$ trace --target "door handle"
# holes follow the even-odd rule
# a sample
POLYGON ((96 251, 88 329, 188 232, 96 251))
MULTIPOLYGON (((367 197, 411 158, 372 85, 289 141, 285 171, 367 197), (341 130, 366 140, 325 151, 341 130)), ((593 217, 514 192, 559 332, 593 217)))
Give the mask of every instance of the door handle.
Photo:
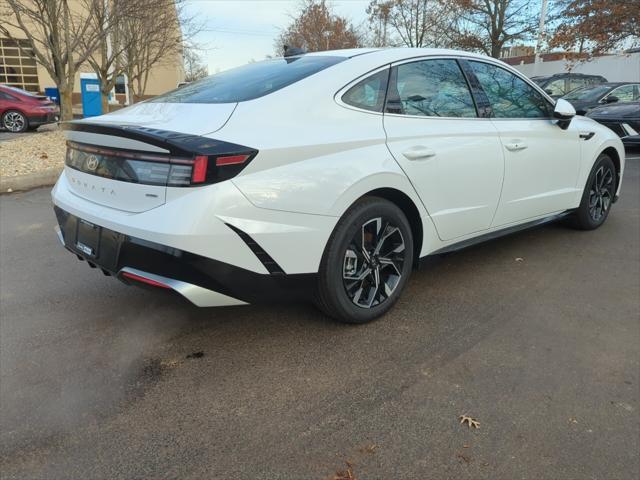
POLYGON ((409 160, 416 161, 426 159, 435 156, 436 154, 434 151, 426 147, 421 146, 417 146, 411 148, 403 153, 403 156, 409 160))
POLYGON ((528 146, 525 142, 521 141, 513 141, 515 142, 507 143, 505 144, 505 148, 510 151, 519 151, 528 148, 528 146))

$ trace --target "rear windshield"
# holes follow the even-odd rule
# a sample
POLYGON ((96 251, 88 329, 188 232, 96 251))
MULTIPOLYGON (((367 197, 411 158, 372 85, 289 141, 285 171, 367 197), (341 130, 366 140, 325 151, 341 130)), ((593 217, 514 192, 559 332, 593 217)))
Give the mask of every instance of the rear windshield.
POLYGON ((155 98, 150 102, 173 103, 232 103, 245 101, 257 98, 268 94, 292 84, 304 78, 345 60, 345 57, 323 56, 298 56, 300 57, 281 58, 254 63, 219 73, 182 87, 155 98))

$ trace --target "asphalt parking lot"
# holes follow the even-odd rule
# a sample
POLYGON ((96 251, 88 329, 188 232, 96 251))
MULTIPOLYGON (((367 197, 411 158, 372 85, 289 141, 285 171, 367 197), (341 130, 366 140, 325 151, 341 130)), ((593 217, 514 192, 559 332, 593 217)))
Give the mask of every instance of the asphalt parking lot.
POLYGON ((622 196, 601 230, 580 233, 559 223, 514 235, 436 259, 413 276, 397 307, 381 321, 359 327, 335 324, 307 305, 269 305, 201 310, 162 292, 128 287, 78 261, 57 243, 48 188, 0 197, 0 475, 2 479, 91 479, 140 478, 309 479, 348 478, 347 461, 354 479, 637 479, 640 474, 640 160, 628 161, 622 196), (459 424, 462 413, 481 421, 477 431, 459 424))

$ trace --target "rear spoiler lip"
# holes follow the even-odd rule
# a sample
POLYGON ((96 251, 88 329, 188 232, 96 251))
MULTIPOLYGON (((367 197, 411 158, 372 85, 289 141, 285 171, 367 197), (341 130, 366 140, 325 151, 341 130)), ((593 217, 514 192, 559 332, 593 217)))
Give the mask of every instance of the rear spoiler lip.
POLYGON ((66 122, 61 124, 62 130, 94 133, 125 138, 140 141, 169 151, 172 156, 188 157, 200 155, 212 156, 242 154, 254 149, 248 147, 201 136, 134 125, 125 125, 82 122, 66 122))

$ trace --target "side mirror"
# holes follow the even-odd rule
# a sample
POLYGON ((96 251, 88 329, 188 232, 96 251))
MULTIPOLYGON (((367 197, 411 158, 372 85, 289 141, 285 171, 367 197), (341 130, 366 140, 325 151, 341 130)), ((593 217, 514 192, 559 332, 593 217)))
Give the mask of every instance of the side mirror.
POLYGON ((554 92, 552 91, 554 90, 548 89, 543 90, 546 91, 544 92, 551 96, 553 96, 554 92))
POLYGON ((557 99, 554 110, 554 118, 558 119, 557 125, 565 131, 569 126, 573 117, 577 114, 572 104, 567 101, 562 99, 557 99))
POLYGON ((609 95, 604 99, 604 103, 608 104, 611 103, 615 103, 619 101, 619 99, 618 97, 613 95, 609 95))

